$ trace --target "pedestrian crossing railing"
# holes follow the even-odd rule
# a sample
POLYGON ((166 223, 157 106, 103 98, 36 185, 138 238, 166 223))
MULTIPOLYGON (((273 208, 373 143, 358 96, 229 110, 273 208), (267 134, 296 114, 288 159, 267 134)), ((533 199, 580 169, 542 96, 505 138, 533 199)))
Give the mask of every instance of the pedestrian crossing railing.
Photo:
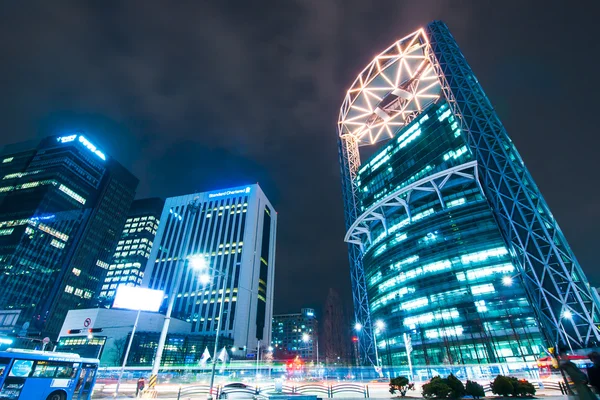
MULTIPOLYGON (((303 394, 313 394, 323 398, 333 398, 337 395, 345 393, 354 393, 362 395, 365 399, 369 397, 369 389, 367 385, 352 383, 346 383, 330 385, 313 383, 298 385, 282 385, 282 393, 303 394)), ((270 385, 256 386, 240 384, 241 385, 233 385, 217 386, 213 388, 212 397, 216 399, 226 399, 233 395, 237 395, 244 394, 258 398, 266 398, 268 394, 273 394, 275 391, 275 385, 270 385)), ((181 386, 178 391, 177 399, 181 400, 201 395, 206 396, 209 394, 209 385, 193 385, 191 386, 181 386)))

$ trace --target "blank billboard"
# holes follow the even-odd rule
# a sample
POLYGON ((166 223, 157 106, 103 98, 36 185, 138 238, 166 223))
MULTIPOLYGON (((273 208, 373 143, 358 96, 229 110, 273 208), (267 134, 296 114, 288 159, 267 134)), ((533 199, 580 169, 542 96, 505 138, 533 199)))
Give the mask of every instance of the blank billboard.
POLYGON ((159 310, 164 297, 164 292, 161 290, 157 290, 128 286, 120 285, 117 289, 115 298, 113 304, 113 308, 120 308, 134 310, 148 311, 155 312, 159 310))

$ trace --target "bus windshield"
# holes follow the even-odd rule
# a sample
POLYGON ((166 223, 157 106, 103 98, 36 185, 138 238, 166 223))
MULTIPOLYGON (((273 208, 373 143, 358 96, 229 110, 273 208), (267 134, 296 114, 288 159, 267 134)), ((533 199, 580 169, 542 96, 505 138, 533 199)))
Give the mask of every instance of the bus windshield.
POLYGON ((0 399, 16 400, 21 399, 36 399, 85 400, 90 399, 95 381, 98 364, 98 360, 81 358, 74 354, 46 352, 10 350, 5 352, 0 352, 0 399))

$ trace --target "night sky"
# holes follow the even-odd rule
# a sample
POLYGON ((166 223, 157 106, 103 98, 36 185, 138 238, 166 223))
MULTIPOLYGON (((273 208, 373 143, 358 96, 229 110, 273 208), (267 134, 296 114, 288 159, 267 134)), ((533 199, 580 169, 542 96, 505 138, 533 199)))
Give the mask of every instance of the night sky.
POLYGON ((335 288, 350 303, 350 281, 344 234, 343 208, 336 141, 336 122, 344 93, 356 76, 373 57, 397 40, 436 18, 446 21, 552 209, 593 285, 600 286, 600 271, 595 258, 599 243, 598 126, 600 112, 598 68, 599 46, 596 14, 590 2, 519 1, 509 2, 451 1, 278 0, 270 1, 208 1, 170 2, 144 1, 2 2, 0 14, 0 144, 82 129, 93 142, 134 172, 141 179, 137 197, 170 196, 259 182, 279 214, 275 301, 275 313, 299 311, 300 307, 322 307, 329 287, 335 288))

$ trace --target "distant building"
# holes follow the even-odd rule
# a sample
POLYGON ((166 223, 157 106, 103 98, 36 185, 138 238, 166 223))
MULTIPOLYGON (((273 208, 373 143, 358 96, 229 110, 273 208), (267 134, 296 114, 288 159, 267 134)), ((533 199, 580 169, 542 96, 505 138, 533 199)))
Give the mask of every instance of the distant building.
POLYGON ((275 259, 275 250, 277 215, 272 206, 258 185, 247 186, 202 193, 196 193, 167 199, 160 220, 160 224, 144 276, 143 286, 166 291, 166 298, 162 309, 166 309, 168 295, 177 295, 172 316, 190 322, 192 333, 215 334, 223 291, 224 276, 228 276, 225 291, 222 331, 225 336, 233 339, 236 348, 256 349, 259 341, 263 344, 270 343, 275 259), (210 269, 209 284, 204 284, 199 280, 203 272, 195 270, 189 262, 190 258, 200 258, 210 269), (180 268, 185 268, 180 287, 174 288, 176 278, 180 268))
POLYGON ((84 307, 97 297, 111 260, 113 251, 135 193, 138 181, 130 172, 80 134, 48 137, 37 141, 9 145, 0 149, 0 271, 0 316, 3 331, 20 335, 32 335, 48 336, 55 340, 68 310, 84 307))
POLYGON ((145 269, 158 227, 161 213, 164 206, 164 200, 157 198, 147 198, 134 201, 130 209, 119 241, 115 250, 111 264, 99 296, 109 303, 114 298, 116 289, 120 285, 141 286, 145 269))
MULTIPOLYGON (((61 329, 56 351, 62 352, 77 353, 84 357, 98 357, 102 366, 121 366, 122 362, 136 316, 136 311, 117 309, 94 308, 69 311, 61 329)), ((161 364, 166 366, 179 365, 193 365, 197 366, 206 348, 213 356, 215 335, 207 335, 191 334, 191 323, 172 318, 161 364)), ((164 322, 164 316, 160 314, 142 311, 127 362, 127 366, 151 366, 155 355, 159 336, 164 322)), ((229 350, 233 340, 219 337, 219 342, 221 350, 225 345, 229 350)))
POLYGON ((344 312, 344 306, 338 293, 334 289, 330 288, 326 299, 321 322, 322 330, 321 352, 328 363, 333 363, 340 362, 345 363, 349 361, 350 347, 350 327, 344 312))
POLYGON ((274 315, 272 323, 272 345, 274 348, 274 355, 275 359, 285 359, 292 358, 298 355, 304 360, 316 361, 318 348, 318 322, 315 316, 314 310, 309 308, 303 308, 300 313, 274 315))

